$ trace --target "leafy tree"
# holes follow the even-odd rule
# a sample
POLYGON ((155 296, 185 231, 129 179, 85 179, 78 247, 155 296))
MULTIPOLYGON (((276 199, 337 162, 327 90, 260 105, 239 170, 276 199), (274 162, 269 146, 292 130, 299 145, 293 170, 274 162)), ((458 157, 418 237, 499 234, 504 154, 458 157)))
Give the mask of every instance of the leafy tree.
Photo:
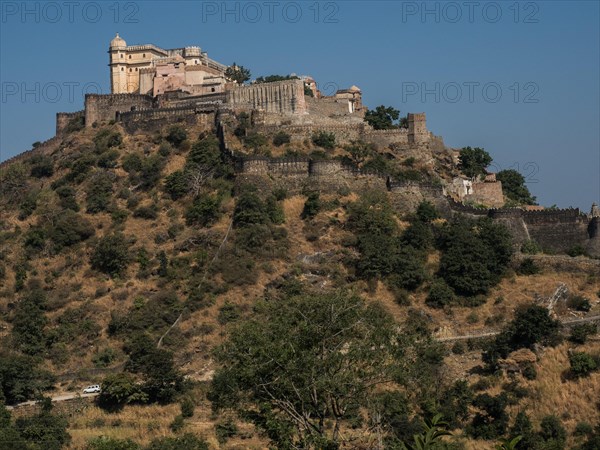
POLYGON ((585 323, 587 324, 575 325, 571 330, 571 334, 568 341, 578 344, 585 344, 588 337, 597 333, 598 329, 597 325, 592 323, 585 323))
POLYGON ((496 175, 496 179, 502 183, 502 190, 504 195, 509 199, 518 204, 533 205, 535 204, 536 198, 532 196, 525 184, 525 179, 518 171, 511 169, 499 171, 496 175))
POLYGON ((508 414, 506 413, 507 399, 505 393, 495 396, 491 396, 487 393, 478 395, 473 402, 473 406, 481 410, 475 416, 468 429, 469 434, 475 438, 490 439, 494 439, 503 435, 506 431, 508 423, 508 414))
POLYGON ((86 189, 87 212, 93 214, 107 210, 109 206, 113 189, 113 183, 110 174, 102 172, 97 172, 90 181, 86 189))
POLYGON ((353 141, 348 145, 343 148, 348 152, 353 163, 358 166, 362 165, 365 161, 375 153, 374 144, 366 143, 362 141, 353 141))
POLYGON ((129 251, 129 245, 123 234, 118 233, 105 236, 99 240, 95 247, 90 260, 92 268, 100 271, 112 276, 118 276, 122 274, 128 266, 130 258, 129 251))
POLYGON ((294 75, 278 75, 274 74, 276 75, 262 76, 257 78, 256 81, 257 84, 263 83, 267 83, 281 81, 297 79, 299 79, 300 78, 294 75))
POLYGON ((449 424, 452 429, 461 427, 463 423, 469 416, 469 407, 473 400, 474 395, 472 389, 466 380, 457 380, 448 388, 444 392, 440 400, 440 411, 447 419, 449 424))
POLYGON ((235 62, 225 70, 225 74, 226 78, 239 84, 243 84, 250 79, 251 75, 250 70, 240 65, 239 67, 235 62))
POLYGON ((546 448, 558 450, 561 450, 565 448, 567 434, 559 418, 554 415, 549 415, 542 418, 540 425, 540 436, 544 442, 542 448, 546 448))
POLYGON ((217 349, 216 356, 222 366, 215 375, 209 396, 215 409, 233 407, 243 410, 267 404, 277 419, 294 425, 298 433, 295 440, 305 446, 330 446, 339 441, 340 426, 348 416, 350 406, 365 401, 374 387, 388 379, 395 364, 392 357, 394 325, 390 317, 377 306, 366 306, 360 298, 339 293, 319 295, 308 295, 289 298, 284 302, 262 302, 257 306, 255 315, 233 330, 227 342, 217 349), (332 422, 332 429, 325 425, 326 419, 332 422))
POLYGON ((498 283, 503 273, 509 265, 512 252, 512 247, 510 233, 502 224, 494 223, 487 218, 476 222, 460 219, 450 224, 445 231, 441 240, 442 255, 440 261, 439 275, 459 294, 467 296, 474 296, 480 294, 486 294, 491 287, 498 283))
POLYGON ((208 226, 215 222, 220 216, 220 199, 214 195, 207 196, 196 197, 191 205, 187 210, 185 214, 186 222, 188 226, 193 225, 198 225, 204 227, 208 226))
POLYGON ((19 303, 13 319, 12 337, 14 342, 20 350, 29 355, 37 355, 43 352, 46 346, 46 336, 45 329, 48 323, 44 311, 46 307, 46 293, 41 287, 37 286, 26 294, 19 303))
POLYGON ((534 433, 533 426, 528 416, 524 411, 520 411, 517 415, 514 423, 510 430, 510 436, 519 436, 522 438, 517 445, 514 447, 519 450, 527 450, 535 448, 536 441, 538 440, 534 433))
POLYGON ((473 148, 469 147, 465 147, 460 151, 459 162, 459 169, 468 177, 473 178, 481 175, 485 175, 486 169, 492 161, 492 157, 482 148, 477 147, 473 148))
POLYGON ((318 213, 321 207, 320 196, 319 191, 313 191, 308 194, 306 202, 305 202, 301 216, 302 219, 311 219, 315 217, 318 213))
POLYGON ((165 138, 168 142, 172 144, 175 148, 179 148, 183 142, 187 139, 187 132, 182 126, 178 125, 172 125, 168 130, 167 135, 165 138))
POLYGON ((189 190, 189 182, 188 177, 183 170, 177 170, 166 177, 164 182, 165 186, 165 190, 170 196, 174 201, 184 196, 189 190))
POLYGON ((598 369, 598 361, 589 354, 584 352, 573 352, 569 354, 570 369, 572 374, 576 377, 583 377, 588 376, 592 372, 598 369))
POLYGON ((416 212, 416 216, 419 221, 426 223, 430 223, 434 220, 440 217, 438 212, 435 207, 431 202, 427 201, 422 201, 418 206, 416 212))
POLYGON ((251 189, 245 189, 237 200, 233 216, 233 222, 235 227, 243 227, 251 225, 267 223, 269 219, 267 209, 265 204, 257 194, 251 189))
POLYGON ((54 381, 53 377, 48 373, 38 368, 38 360, 29 356, 2 351, 0 354, 0 397, 4 397, 6 404, 14 404, 32 399, 35 395, 51 387, 54 381))
POLYGON ((313 144, 322 148, 331 150, 335 148, 336 143, 336 139, 335 134, 329 132, 321 131, 312 135, 312 140, 313 144))
POLYGON ((47 156, 36 156, 31 159, 31 166, 30 175, 37 178, 50 177, 53 175, 54 171, 53 163, 51 158, 47 156))
POLYGON ((274 135, 273 140, 273 144, 278 147, 282 145, 290 143, 290 135, 282 131, 279 132, 274 135))
POLYGON ((144 403, 148 400, 148 396, 142 391, 141 386, 137 384, 136 379, 131 375, 127 373, 108 374, 101 384, 102 389, 98 398, 98 404, 103 408, 111 411, 115 411, 123 408, 126 404, 135 403, 144 403))
POLYGON ((33 449, 37 448, 47 450, 59 450, 65 447, 70 441, 71 437, 67 431, 68 422, 65 418, 51 414, 52 405, 50 399, 47 399, 47 403, 43 403, 41 412, 33 416, 16 418, 15 427, 23 439, 33 444, 33 449))
POLYGON ((381 105, 377 106, 375 110, 368 110, 365 115, 364 120, 375 129, 379 130, 397 128, 398 126, 395 122, 399 117, 400 111, 392 107, 388 107, 381 105))
POLYGON ((90 221, 82 217, 73 211, 67 210, 62 213, 57 219, 56 222, 49 232, 49 237, 54 243, 55 247, 59 250, 64 247, 68 247, 80 242, 84 241, 91 237, 95 234, 95 230, 90 221))
POLYGON ((59 198, 60 206, 65 209, 69 209, 73 211, 78 212, 79 208, 76 198, 76 192, 72 187, 68 186, 60 186, 55 191, 59 198))
POLYGON ((426 299, 426 304, 433 308, 442 308, 450 305, 455 301, 455 296, 453 291, 444 281, 440 279, 436 279, 432 284, 428 295, 426 299))

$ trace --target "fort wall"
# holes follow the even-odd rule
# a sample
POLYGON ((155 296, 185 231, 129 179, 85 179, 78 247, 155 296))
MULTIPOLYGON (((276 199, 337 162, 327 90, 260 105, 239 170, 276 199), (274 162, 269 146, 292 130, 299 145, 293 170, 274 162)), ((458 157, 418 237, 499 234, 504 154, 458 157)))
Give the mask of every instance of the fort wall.
POLYGON ((95 123, 108 122, 117 118, 117 113, 122 113, 138 109, 147 109, 153 107, 153 99, 150 95, 132 94, 116 94, 112 95, 87 94, 85 97, 85 123, 86 127, 90 127, 95 123))
POLYGON ((307 110, 304 94, 304 85, 302 80, 286 80, 275 82, 257 84, 237 87, 226 92, 226 103, 234 106, 238 105, 264 111, 268 113, 289 114, 305 114, 307 110))
POLYGON ((68 113, 64 112, 60 112, 56 114, 56 136, 61 135, 71 122, 75 120, 85 119, 85 110, 80 111, 68 113))

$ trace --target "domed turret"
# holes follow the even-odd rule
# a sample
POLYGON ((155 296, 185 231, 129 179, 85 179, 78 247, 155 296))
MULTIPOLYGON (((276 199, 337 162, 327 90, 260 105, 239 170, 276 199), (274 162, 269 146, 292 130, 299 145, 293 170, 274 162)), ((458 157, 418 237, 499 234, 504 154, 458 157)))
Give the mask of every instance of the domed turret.
POLYGON ((116 35, 114 39, 110 42, 110 48, 126 47, 126 41, 120 37, 118 33, 116 33, 116 35))

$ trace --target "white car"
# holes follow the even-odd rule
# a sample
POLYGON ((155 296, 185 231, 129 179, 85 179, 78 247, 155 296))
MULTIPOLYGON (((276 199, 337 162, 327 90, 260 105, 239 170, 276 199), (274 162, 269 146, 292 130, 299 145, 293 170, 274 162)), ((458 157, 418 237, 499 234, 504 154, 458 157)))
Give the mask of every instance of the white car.
POLYGON ((100 393, 101 391, 101 387, 98 385, 91 385, 83 389, 83 393, 89 394, 92 393, 100 393))

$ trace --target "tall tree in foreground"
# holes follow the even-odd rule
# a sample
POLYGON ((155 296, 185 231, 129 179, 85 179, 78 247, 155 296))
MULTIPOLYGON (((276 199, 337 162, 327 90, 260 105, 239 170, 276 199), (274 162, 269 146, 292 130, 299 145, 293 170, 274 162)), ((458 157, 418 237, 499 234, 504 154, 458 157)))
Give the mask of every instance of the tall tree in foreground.
POLYGON ((222 367, 215 375, 209 396, 215 409, 233 408, 262 426, 279 448, 337 448, 340 442, 340 428, 345 420, 356 416, 359 408, 365 405, 377 386, 394 381, 406 368, 401 365, 407 359, 400 354, 397 332, 391 317, 378 305, 367 305, 358 297, 338 292, 319 295, 306 295, 278 300, 264 301, 257 306, 254 316, 233 331, 228 341, 216 350, 216 356, 222 367))

